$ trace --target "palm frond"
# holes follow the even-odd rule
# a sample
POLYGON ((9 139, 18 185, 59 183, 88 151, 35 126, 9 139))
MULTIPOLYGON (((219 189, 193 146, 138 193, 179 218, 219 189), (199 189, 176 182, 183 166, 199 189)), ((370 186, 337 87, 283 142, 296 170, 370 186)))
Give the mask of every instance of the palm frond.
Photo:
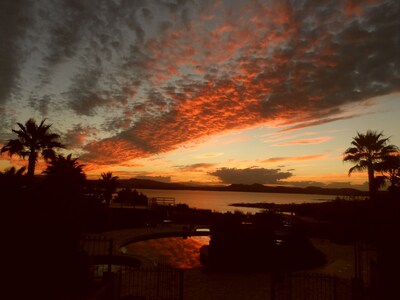
POLYGON ((23 152, 25 148, 21 141, 19 139, 15 139, 13 140, 9 140, 8 143, 1 148, 1 153, 8 152, 10 156, 10 157, 15 154, 19 155, 19 154, 23 152))
POLYGON ((352 167, 349 170, 348 175, 350 175, 354 172, 361 172, 366 170, 368 168, 364 165, 356 165, 352 167))
POLYGON ((45 160, 49 160, 55 157, 55 148, 64 148, 64 145, 57 141, 61 137, 57 134, 49 132, 51 125, 45 124, 46 119, 42 120, 38 126, 35 121, 35 120, 31 118, 23 124, 21 123, 17 123, 19 129, 13 129, 12 131, 16 134, 18 138, 10 141, 1 149, 1 152, 9 152, 10 156, 16 154, 24 158, 25 157, 34 154, 35 160, 30 160, 28 170, 29 175, 33 176, 35 166, 34 162, 37 158, 39 153, 43 156, 45 160))

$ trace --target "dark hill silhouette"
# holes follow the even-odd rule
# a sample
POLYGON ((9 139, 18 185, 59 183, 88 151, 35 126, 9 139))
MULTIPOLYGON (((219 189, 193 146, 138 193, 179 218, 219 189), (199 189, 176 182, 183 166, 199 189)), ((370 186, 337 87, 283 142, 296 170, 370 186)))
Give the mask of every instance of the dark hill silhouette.
POLYGON ((266 186, 261 184, 255 183, 251 185, 243 184, 233 184, 226 186, 204 186, 176 183, 168 183, 145 179, 130 178, 132 179, 118 179, 118 188, 148 189, 182 190, 197 190, 220 191, 254 192, 279 193, 313 194, 330 195, 362 196, 368 195, 366 192, 350 188, 328 188, 314 187, 312 186, 304 188, 297 187, 275 186, 266 186))
POLYGON ((367 195, 367 193, 356 189, 348 188, 326 188, 311 186, 305 188, 297 187, 275 186, 266 186, 256 183, 251 185, 239 184, 233 184, 225 188, 226 190, 235 191, 257 192, 280 193, 312 194, 333 195, 359 196, 367 195))
POLYGON ((119 181, 119 187, 141 188, 150 189, 190 189, 190 187, 182 184, 176 183, 169 183, 156 181, 147 179, 142 179, 132 178, 127 180, 121 179, 119 181))

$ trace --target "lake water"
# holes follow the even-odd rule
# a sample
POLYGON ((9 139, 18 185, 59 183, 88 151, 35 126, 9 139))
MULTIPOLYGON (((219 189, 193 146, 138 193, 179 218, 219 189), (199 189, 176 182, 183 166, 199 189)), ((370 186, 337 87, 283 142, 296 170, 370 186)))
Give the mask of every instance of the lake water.
POLYGON ((137 189, 137 191, 141 192, 150 198, 155 197, 168 197, 175 198, 175 204, 187 204, 190 208, 207 209, 211 209, 212 211, 223 212, 239 210, 245 213, 253 213, 261 210, 254 208, 235 207, 229 205, 233 203, 262 203, 260 202, 282 204, 295 203, 299 204, 304 203, 326 201, 334 200, 336 196, 332 195, 291 194, 283 193, 262 193, 244 192, 222 191, 208 191, 186 190, 164 190, 142 189, 137 189))

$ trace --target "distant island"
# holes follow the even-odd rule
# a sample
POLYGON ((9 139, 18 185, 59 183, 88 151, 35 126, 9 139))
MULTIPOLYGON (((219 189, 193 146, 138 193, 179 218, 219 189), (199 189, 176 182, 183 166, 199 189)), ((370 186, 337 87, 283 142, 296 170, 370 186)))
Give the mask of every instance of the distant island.
MULTIPOLYGON (((367 192, 351 188, 326 188, 311 186, 303 188, 299 187, 273 186, 268 186, 255 183, 250 185, 244 184, 233 184, 225 186, 205 186, 176 183, 170 183, 162 182, 146 179, 141 179, 134 178, 130 179, 118 179, 118 188, 148 189, 181 190, 194 190, 217 191, 255 192, 268 193, 281 193, 304 194, 334 195, 347 196, 368 196, 367 192)), ((88 180, 92 182, 97 182, 97 180, 88 180)))

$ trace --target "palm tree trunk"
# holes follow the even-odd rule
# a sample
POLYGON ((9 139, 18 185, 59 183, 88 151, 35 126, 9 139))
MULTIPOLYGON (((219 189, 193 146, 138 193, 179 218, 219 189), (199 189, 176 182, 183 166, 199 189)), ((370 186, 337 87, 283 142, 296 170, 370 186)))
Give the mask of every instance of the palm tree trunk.
POLYGON ((31 151, 29 155, 28 162, 28 169, 27 174, 28 178, 32 179, 34 175, 36 160, 36 153, 35 151, 31 151))
POLYGON ((368 167, 368 171, 369 189, 369 195, 371 200, 375 200, 376 192, 376 186, 374 174, 374 169, 372 165, 368 167))

